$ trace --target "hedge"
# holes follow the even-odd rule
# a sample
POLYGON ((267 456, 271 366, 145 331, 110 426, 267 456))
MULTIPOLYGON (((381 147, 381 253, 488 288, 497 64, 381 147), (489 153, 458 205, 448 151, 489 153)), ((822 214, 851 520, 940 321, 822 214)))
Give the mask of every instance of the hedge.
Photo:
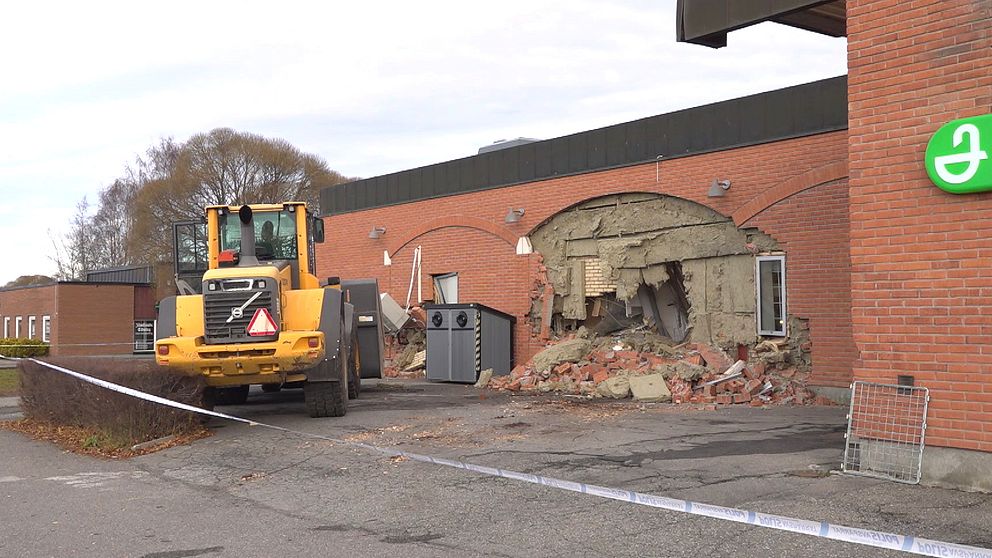
POLYGON ((50 344, 35 339, 21 338, 0 338, 0 356, 21 358, 45 356, 49 354, 50 344))
MULTIPOLYGON (((113 446, 124 447, 169 435, 188 433, 200 428, 203 420, 200 415, 145 401, 91 384, 30 361, 20 361, 19 366, 21 381, 21 406, 28 418, 50 423, 96 429, 113 446)), ((45 360, 59 366, 175 401, 197 406, 202 404, 205 384, 201 377, 187 375, 156 365, 153 361, 116 358, 66 357, 45 360)))

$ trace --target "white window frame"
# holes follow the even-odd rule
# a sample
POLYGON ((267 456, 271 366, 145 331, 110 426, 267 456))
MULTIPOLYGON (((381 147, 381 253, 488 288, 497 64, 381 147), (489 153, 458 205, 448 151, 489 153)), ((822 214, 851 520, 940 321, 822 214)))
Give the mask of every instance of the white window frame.
POLYGON ((46 343, 50 343, 51 317, 48 315, 44 315, 42 318, 41 340, 46 343))
POLYGON ((788 331, 788 315, 787 284, 786 259, 785 255, 763 255, 761 256, 756 256, 755 269, 756 305, 756 323, 758 334, 762 336, 787 337, 788 331), (768 330, 762 329, 762 300, 761 279, 761 266, 762 262, 776 262, 780 262, 781 270, 781 282, 780 286, 782 306, 782 326, 781 330, 768 330))
POLYGON ((37 321, 36 316, 28 316, 28 333, 27 338, 32 339, 36 339, 37 329, 37 321))
POLYGON ((435 300, 436 303, 443 304, 453 304, 458 303, 458 272, 452 272, 450 273, 438 274, 432 275, 432 281, 434 288, 435 297, 443 298, 441 300, 435 300))
POLYGON ((3 337, 5 338, 9 338, 10 322, 10 317, 6 315, 3 319, 3 337))
POLYGON ((22 317, 18 315, 15 319, 15 333, 14 337, 16 338, 20 338, 21 329, 22 317))

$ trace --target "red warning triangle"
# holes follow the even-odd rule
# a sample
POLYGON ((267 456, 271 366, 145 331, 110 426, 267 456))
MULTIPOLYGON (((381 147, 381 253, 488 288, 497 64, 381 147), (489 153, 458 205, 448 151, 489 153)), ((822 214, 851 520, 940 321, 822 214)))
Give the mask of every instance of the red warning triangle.
POLYGON ((247 326, 247 334, 251 336, 268 336, 277 333, 277 327, 272 317, 266 308, 258 308, 247 326))

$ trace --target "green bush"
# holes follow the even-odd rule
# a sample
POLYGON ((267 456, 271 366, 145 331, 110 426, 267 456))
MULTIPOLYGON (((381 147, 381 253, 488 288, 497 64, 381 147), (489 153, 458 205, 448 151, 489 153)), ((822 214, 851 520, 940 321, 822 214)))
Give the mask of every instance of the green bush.
MULTIPOLYGON (((51 423, 91 428, 97 431, 99 439, 109 442, 111 446, 124 447, 165 436, 188 433, 198 429, 203 422, 200 415, 145 401, 88 383, 31 361, 20 361, 19 368, 21 379, 21 406, 28 418, 51 423)), ((58 366, 175 401, 192 405, 201 405, 203 398, 205 384, 201 377, 187 375, 156 365, 153 361, 111 358, 68 357, 45 360, 58 366)))
POLYGON ((21 338, 0 338, 0 356, 19 358, 24 358, 44 356, 49 355, 50 344, 35 339, 21 338))

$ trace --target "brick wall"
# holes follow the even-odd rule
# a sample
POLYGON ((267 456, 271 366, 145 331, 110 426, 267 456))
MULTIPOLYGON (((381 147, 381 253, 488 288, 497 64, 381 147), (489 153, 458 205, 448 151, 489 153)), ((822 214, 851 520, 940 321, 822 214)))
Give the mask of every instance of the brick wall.
POLYGON ((809 319, 810 332, 813 343, 812 359, 817 385, 846 388, 850 383, 853 363, 856 358, 856 349, 852 339, 849 241, 848 180, 838 180, 797 193, 761 212, 744 224, 767 232, 775 231, 773 235, 787 253, 786 269, 787 299, 790 313, 809 319))
POLYGON ((43 286, 18 288, 0 291, 0 337, 3 337, 3 329, 4 318, 9 318, 9 337, 15 337, 15 321, 18 316, 22 318, 20 338, 28 338, 29 317, 33 316, 36 318, 35 339, 42 339, 43 316, 51 316, 53 320, 52 326, 53 332, 55 326, 54 317, 56 313, 56 284, 43 286))
POLYGON ((931 410, 927 444, 992 451, 992 247, 992 194, 953 196, 930 184, 924 169, 924 147, 935 130, 950 120, 992 112, 992 3, 985 0, 917 0, 913 2, 848 0, 850 136, 850 190, 853 336, 862 356, 855 368, 856 378, 893 383, 899 374, 915 375, 918 384, 931 388, 931 410))
POLYGON ((88 355, 129 354, 133 352, 134 286, 109 284, 59 284, 57 299, 58 312, 53 322, 53 355, 88 355), (94 347, 90 344, 107 344, 94 347))
MULTIPOLYGON (((846 168, 847 132, 836 132, 719 152, 549 180, 326 217, 326 242, 317 248, 318 276, 377 277, 383 289, 403 305, 409 284, 413 248, 423 246, 423 296, 431 297, 430 273, 459 272, 459 301, 483 303, 516 316, 516 361, 523 362, 544 345, 530 334, 530 325, 526 322, 539 256, 515 256, 516 238, 525 235, 556 213, 583 200, 612 193, 639 191, 672 195, 702 203, 729 217, 743 207, 753 216, 779 200, 790 207, 773 215, 797 211, 811 213, 818 207, 788 200, 793 194, 826 181, 824 169, 846 168), (732 179, 732 188, 721 198, 706 197, 712 179, 732 179), (510 207, 526 209, 520 223, 505 224, 503 220, 510 207), (379 239, 367 238, 372 226, 386 226, 386 233, 379 239), (392 266, 383 266, 383 250, 392 255, 392 266), (772 189, 777 196, 765 195, 772 189)), ((797 240, 793 222, 770 216, 765 218, 766 233, 814 250, 823 250, 836 256, 836 247, 797 240)), ((839 319, 823 324, 813 316, 814 346, 850 346, 850 332, 831 325, 839 319)), ((813 300, 830 297, 834 284, 824 283, 822 290, 800 289, 793 294, 792 302, 799 310, 815 306, 813 300)), ((823 268, 822 260, 811 254, 806 258, 796 253, 796 263, 790 257, 789 272, 803 274, 803 266, 810 266, 810 274, 823 268)), ((849 381, 851 372, 840 365, 824 368, 823 381, 827 386, 849 381)), ((832 197, 833 227, 839 226, 848 213, 841 199, 832 197)), ((847 306, 839 307, 838 316, 847 311, 847 306)), ((819 202, 815 194, 809 200, 819 202)))

